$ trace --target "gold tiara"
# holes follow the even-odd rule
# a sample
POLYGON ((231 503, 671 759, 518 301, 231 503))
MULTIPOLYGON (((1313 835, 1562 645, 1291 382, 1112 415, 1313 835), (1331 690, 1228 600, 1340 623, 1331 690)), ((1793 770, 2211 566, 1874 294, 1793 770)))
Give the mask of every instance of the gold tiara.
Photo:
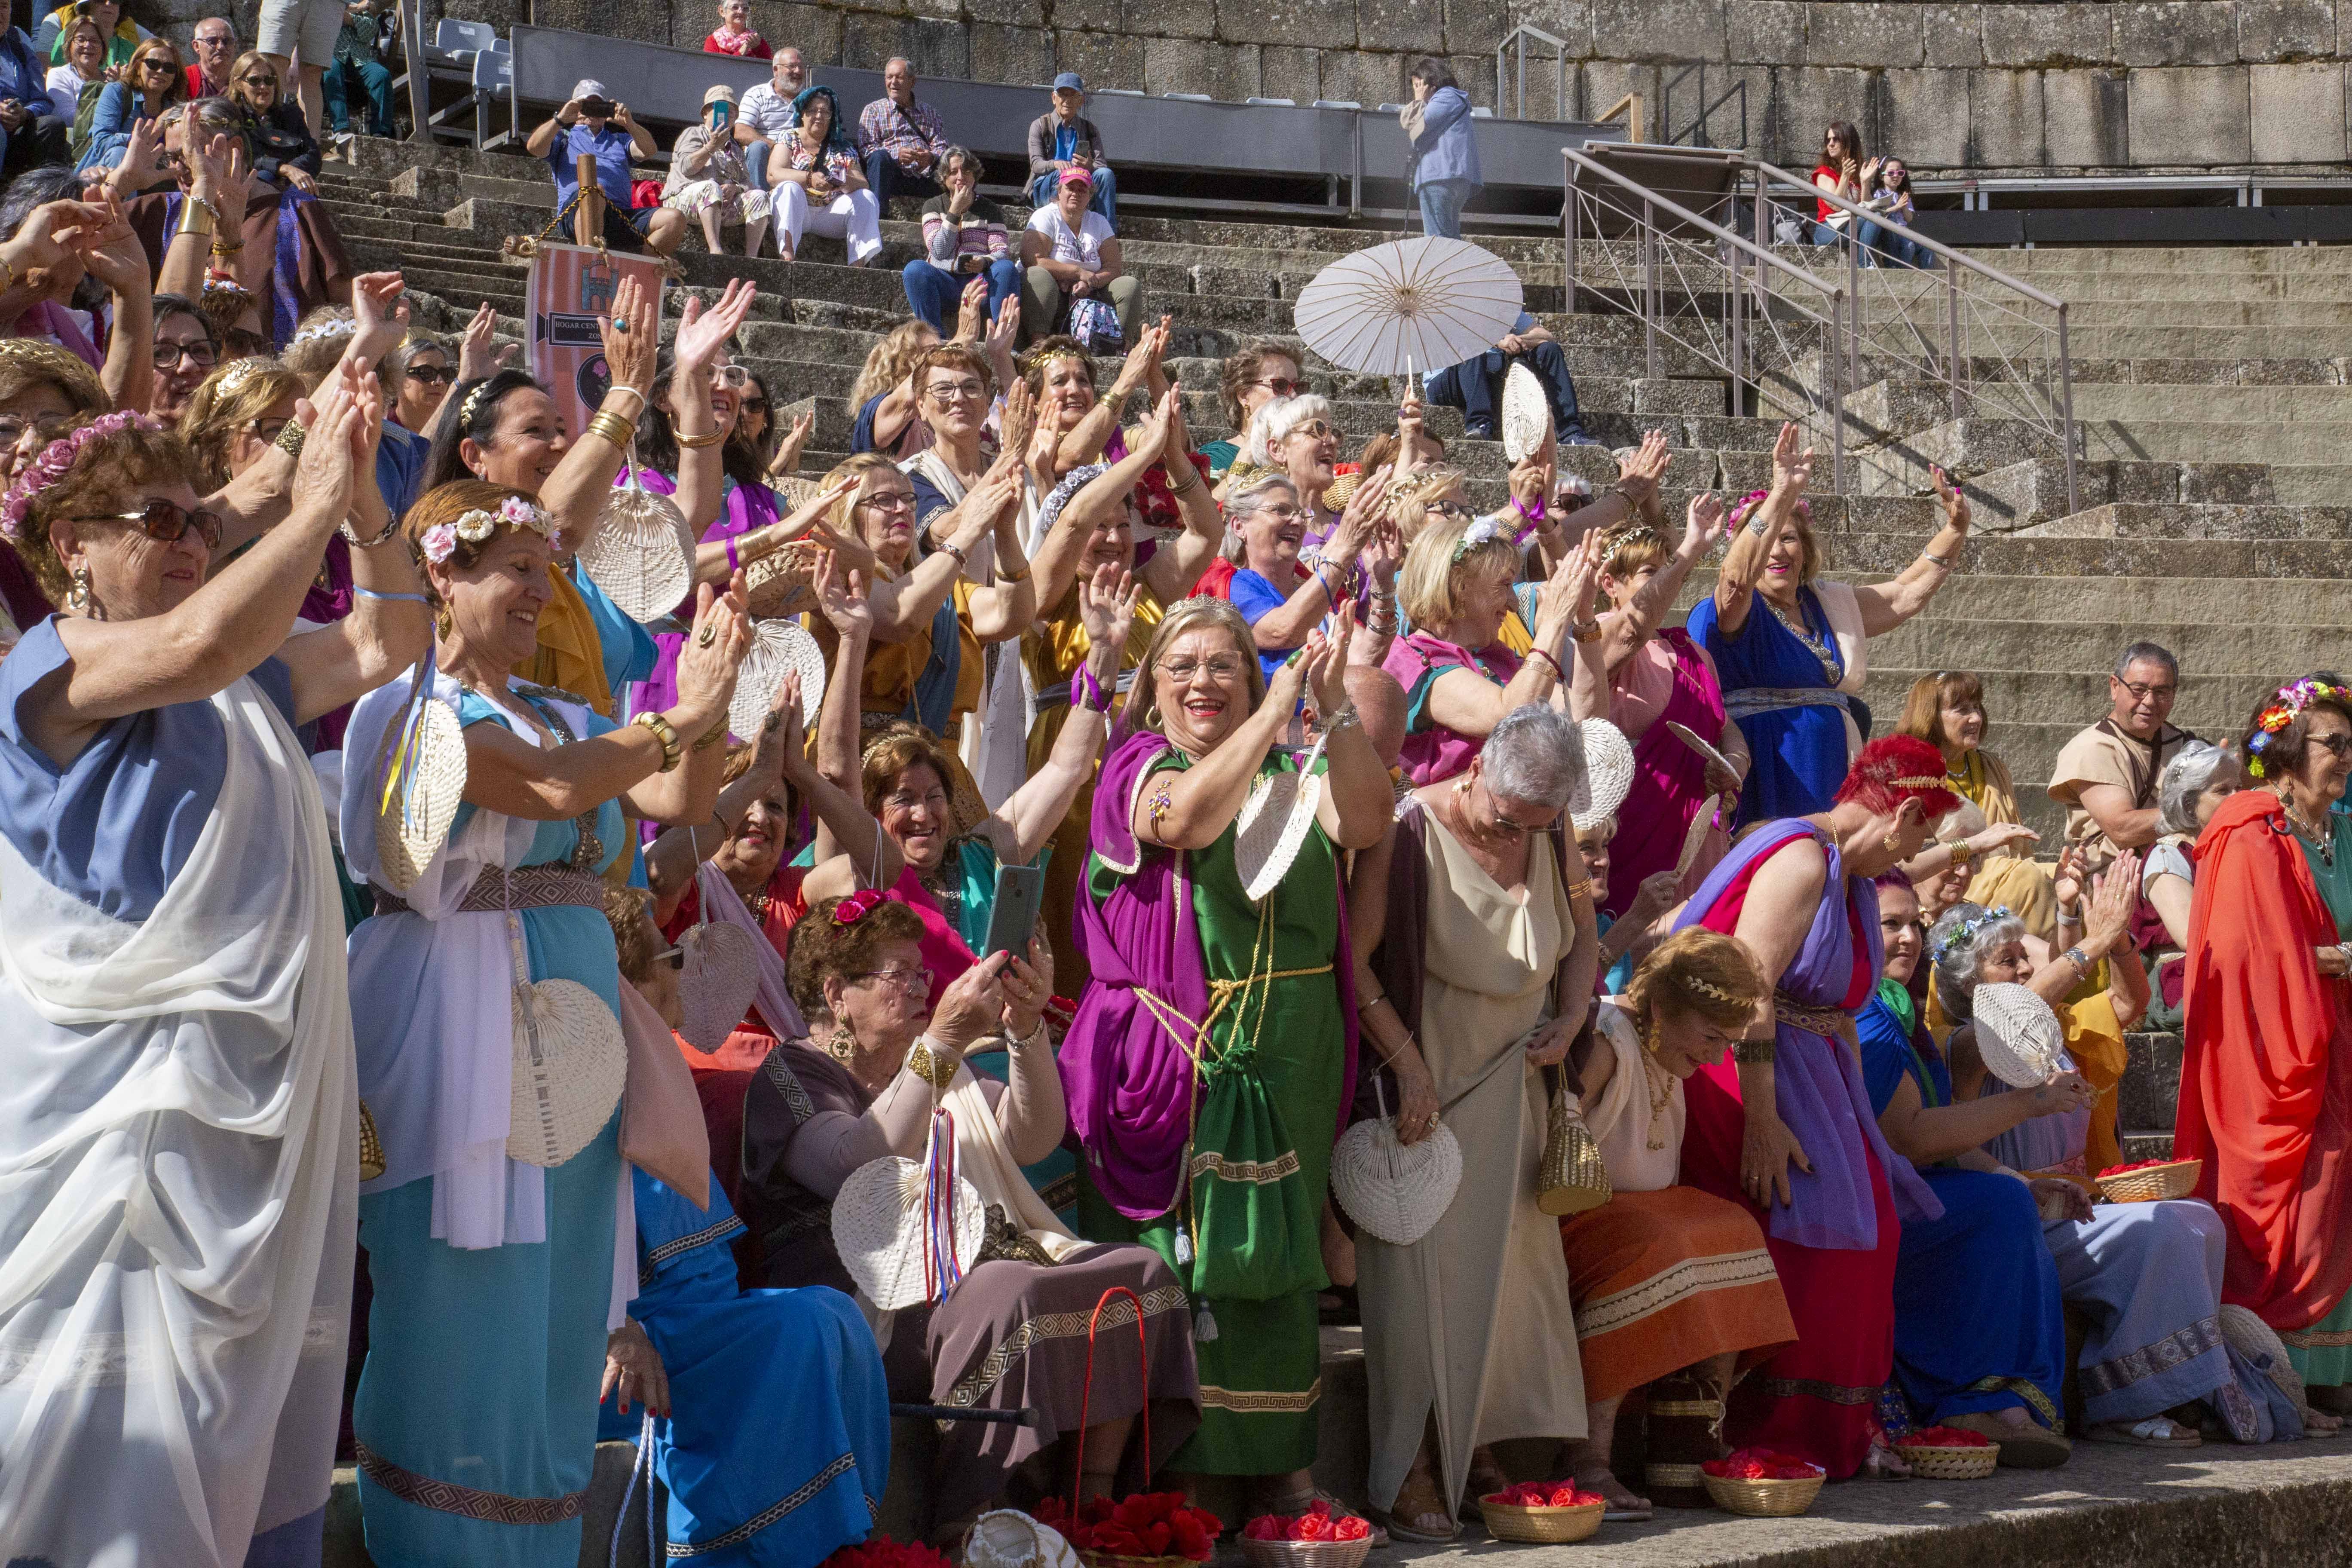
POLYGON ((1727 1005, 1753 1006, 1755 998, 1742 995, 1696 974, 1677 975, 1678 982, 1688 989, 1727 1005))
POLYGON ((1949 782, 1946 778, 1921 776, 1897 777, 1891 782, 1891 788, 1927 791, 1948 789, 1949 782))

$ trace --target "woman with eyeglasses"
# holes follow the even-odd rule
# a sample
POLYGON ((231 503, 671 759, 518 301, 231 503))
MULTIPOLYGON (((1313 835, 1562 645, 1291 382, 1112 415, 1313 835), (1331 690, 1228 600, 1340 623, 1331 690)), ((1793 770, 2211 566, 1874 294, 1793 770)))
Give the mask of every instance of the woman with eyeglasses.
POLYGON ((1790 424, 1783 426, 1774 450, 1772 486, 1745 498, 1730 512, 1731 540, 1713 591, 1688 614, 1688 632, 1714 659, 1729 711, 1746 736, 1753 763, 1738 796, 1739 824, 1816 814, 1828 806, 1872 725, 1864 701, 1868 639, 1890 632, 1922 612, 1957 567, 1971 525, 1969 501, 1937 468, 1932 472, 1946 521, 1916 558, 1886 582, 1855 585, 1828 579, 1804 495, 1815 458, 1790 424))
POLYGON ((68 24, 61 36, 60 46, 65 59, 50 68, 45 81, 57 113, 69 126, 68 149, 77 159, 86 149, 98 101, 110 79, 105 37, 95 19, 80 16, 68 24))
POLYGON ((2315 1413, 2352 1416, 2352 1250, 2342 1243, 2352 1222, 2352 1173, 2334 1133, 2352 1116, 2352 817, 2336 810, 2352 770, 2352 692, 2333 677, 2312 675, 2275 689, 2238 731, 2251 784, 2220 805, 2199 838, 2188 952, 2184 1057, 2174 1142, 2175 1158, 2204 1160, 2197 1193, 2229 1217, 2223 1300, 2253 1310, 2281 1339, 2315 1413))
POLYGON ((986 1237, 972 1265, 929 1285, 929 1300, 884 1311, 860 1294, 869 1321, 878 1321, 891 1396, 985 1412, 1029 1413, 1021 1423, 941 1422, 929 1485, 933 1540, 954 1551, 980 1511, 995 1505, 1018 1468, 1050 1447, 1045 1490, 1091 1500, 1139 1491, 1198 1424, 1201 1397, 1182 1287, 1150 1248, 1080 1240, 1028 1188, 1019 1167, 1056 1149, 1067 1122, 1062 1086, 1043 1018, 1053 980, 1045 945, 988 958, 940 990, 925 961, 922 923, 908 907, 868 890, 815 902, 793 931, 789 969, 794 999, 812 1024, 809 1038, 782 1042, 750 1084, 743 1114, 743 1217, 764 1245, 764 1285, 857 1290, 835 1246, 834 1208, 848 1184, 877 1159, 922 1160, 931 1138, 952 1138, 956 1171, 991 1210, 986 1237), (1112 1289, 1133 1292, 1123 1329, 1129 1354, 1108 1354, 1112 1310, 1105 1311, 1103 1353, 1090 1356, 1085 1321, 1112 1289), (992 1038, 1010 1045, 1007 1082, 976 1075, 968 1055, 992 1038), (1149 1368, 1132 1352, 1139 1306, 1149 1368), (1148 1389, 1150 1452, 1139 1441, 1148 1389), (1068 1334, 1040 1332, 1041 1323, 1077 1323, 1068 1334), (1084 1423, 1083 1471, 1076 1440, 1084 1423))
POLYGON ((1513 586, 1522 566, 1519 547, 1494 520, 1452 521, 1426 526, 1407 550, 1397 580, 1399 603, 1414 629, 1391 642, 1382 664, 1406 693, 1408 731, 1400 761, 1414 785, 1432 785, 1464 773, 1500 720, 1527 704, 1547 702, 1570 684, 1565 669, 1572 636, 1588 702, 1598 696, 1599 661, 1588 651, 1598 639, 1589 611, 1600 559, 1596 540, 1589 535, 1562 563, 1540 591, 1529 654, 1523 662, 1498 641, 1505 619, 1512 614, 1513 586))
POLYGON ((0 1465, 12 1479, 10 1546, 54 1562, 100 1562, 127 1542, 177 1562, 317 1561, 343 1384, 360 1126, 333 849, 297 727, 406 670, 429 647, 429 624, 405 551, 385 542, 356 552, 369 597, 336 626, 287 635, 364 469, 373 393, 337 387, 322 399, 295 479, 291 513, 238 563, 213 570, 222 521, 200 498, 194 463, 179 439, 133 412, 100 416, 43 450, 0 502, 0 527, 63 612, 30 628, 0 667, 0 831, 7 836, 0 1009, 13 1050, 0 1133, 0 1229, 14 1239, 0 1330, 22 1373, 0 1387, 0 1465), (89 1369, 109 1363, 142 1369, 131 1378, 91 1379, 89 1369))
POLYGON ((1256 1478, 1248 1511, 1300 1512, 1313 1500, 1320 1366, 1317 1297, 1328 1283, 1319 1240, 1331 1149, 1350 1100, 1358 1059, 1353 959, 1345 933, 1339 856, 1379 843, 1394 807, 1387 773, 1348 699, 1344 679, 1353 615, 1342 612, 1334 640, 1316 634, 1266 680, 1247 624, 1228 602, 1196 596, 1171 608, 1148 647, 1128 709, 1129 735, 1105 763, 1095 792, 1086 881, 1076 917, 1092 974, 1060 1055, 1072 1128, 1081 1144, 1079 1208, 1085 1235, 1151 1246, 1192 1295, 1204 1407, 1201 1429, 1170 1462, 1180 1472, 1256 1478), (1259 781, 1295 780, 1306 757, 1281 745, 1302 700, 1311 697, 1328 745, 1315 765, 1321 782, 1294 860, 1261 901, 1249 898, 1234 822, 1259 781))
POLYGON ((134 124, 154 121, 166 110, 184 100, 184 68, 176 48, 168 39, 153 36, 138 44, 119 79, 102 89, 91 115, 89 139, 79 161, 77 170, 112 170, 125 159, 134 124))
POLYGON ((275 65, 259 51, 248 51, 237 58, 232 68, 229 100, 242 110, 242 128, 256 178, 271 185, 316 195, 320 148, 299 105, 286 99, 275 65))
POLYGON ((1304 510, 1310 543, 1322 541, 1337 526, 1337 516, 1324 503, 1337 479, 1335 467, 1341 452, 1336 416, 1328 401, 1310 393, 1265 404, 1254 417, 1244 444, 1242 460, 1253 468, 1287 477, 1304 510))
POLYGON ((1484 1496, 1507 1484, 1488 1446, 1498 1438, 1577 1438, 1587 1425, 1570 1279, 1557 1222, 1537 1205, 1554 1074, 1585 1024, 1599 972, 1593 889, 1561 817, 1591 798, 1578 724, 1535 697, 1494 720, 1456 778, 1424 782, 1399 805, 1393 832, 1356 858, 1348 889, 1359 1027, 1387 1075, 1387 1098, 1357 1096, 1360 1117, 1391 1113, 1400 1143, 1420 1143, 1443 1121, 1467 1152, 1460 1187, 1438 1224, 1411 1245, 1391 1245, 1364 1230, 1355 1239, 1366 1358, 1384 1368, 1371 1400, 1370 1498, 1401 1540, 1450 1542, 1465 1491, 1484 1496))
POLYGON ((576 1499, 590 1484, 607 1331, 636 1274, 614 1258, 618 1210, 628 1192, 619 1143, 619 982, 614 939, 603 913, 608 878, 630 856, 629 817, 668 823, 706 821, 719 792, 726 714, 751 633, 739 583, 699 594, 676 705, 618 726, 578 699, 513 675, 535 657, 556 574, 558 520, 512 487, 464 479, 429 491, 403 521, 400 536, 421 558, 436 630, 427 699, 452 709, 466 748, 462 800, 442 842, 410 850, 423 864, 412 880, 390 870, 378 822, 388 795, 397 806, 396 746, 412 697, 406 681, 370 694, 352 718, 341 837, 353 876, 375 889, 377 913, 352 933, 350 950, 360 1088, 381 1135, 384 1170, 359 1200, 373 1286, 368 1353, 352 1413, 362 1454, 361 1504, 371 1552, 382 1562, 572 1563, 582 1550, 576 1499), (610 1088, 578 1098, 516 1079, 552 1055, 562 1078, 610 1088), (517 1500, 493 1510, 452 1500, 486 1495, 517 1500), (517 987, 532 987, 532 1013, 517 1015, 517 987))
MULTIPOLYGON (((569 437, 551 395, 528 372, 506 367, 455 387, 436 419, 425 484, 427 490, 468 476, 514 489, 540 502, 558 521, 561 549, 548 602, 541 610, 538 650, 518 673, 537 683, 577 694, 601 715, 612 716, 617 693, 654 671, 657 651, 649 632, 627 617, 568 557, 594 530, 648 406, 656 368, 657 331, 654 300, 632 279, 617 288, 611 318, 599 320, 612 385, 578 441, 569 437)), ((690 519, 715 519, 720 503, 719 438, 709 390, 716 357, 749 310, 753 290, 739 280, 707 311, 689 300, 677 332, 672 382, 682 389, 662 416, 679 442, 679 505, 690 519)))
POLYGON ((1918 862, 1905 868, 1916 884, 1953 864, 1978 860, 1970 896, 1982 904, 2008 906, 2023 920, 2030 932, 2045 942, 2057 936, 2057 904, 2051 878, 2030 856, 2040 835, 2022 826, 2010 772, 2002 759, 1981 746, 1988 726, 1981 678, 1967 671, 1937 671, 1916 679, 1908 693, 1895 732, 1916 735, 1937 746, 1945 756, 1950 786, 1981 812, 1986 821, 1981 831, 1928 850, 1918 862))
MULTIPOLYGON (((1223 526, 1204 477, 1181 457, 1188 446, 1181 394, 1164 396, 1124 458, 1076 468, 1046 498, 1039 512, 1041 540, 1033 563, 1041 614, 1023 639, 1023 654, 1034 696, 1035 715, 1027 734, 1026 770, 1031 775, 1047 764, 1072 714, 1081 707, 1115 714, 1131 687, 1149 643, 1170 605, 1181 603, 1215 553, 1223 526), (1147 477, 1160 467, 1164 455, 1174 458, 1175 472, 1190 482, 1169 493, 1184 531, 1157 542, 1149 558, 1139 563, 1138 538, 1144 526, 1136 500, 1147 477), (1087 588, 1105 574, 1134 588, 1134 609, 1126 640, 1114 658, 1097 658, 1087 588)), ((1055 830, 1046 868, 1044 916, 1066 994, 1078 994, 1091 973, 1073 931, 1072 920, 1092 808, 1092 770, 1055 830)))
POLYGON ((1235 461, 1255 414, 1269 401, 1297 396, 1310 390, 1295 351, 1276 342, 1262 339, 1254 341, 1224 360, 1221 371, 1219 392, 1221 408, 1232 436, 1204 444, 1199 450, 1209 460, 1211 479, 1221 481, 1235 461))
POLYGON ((219 367, 200 384, 179 418, 178 433, 196 460, 205 488, 215 489, 244 473, 270 448, 294 417, 296 402, 303 390, 301 380, 273 360, 240 359, 219 367))
POLYGON ((1194 592, 1229 600, 1251 628, 1264 675, 1268 679, 1325 619, 1343 605, 1353 610, 1360 599, 1373 605, 1370 635, 1383 638, 1394 632, 1393 584, 1402 552, 1392 526, 1380 521, 1386 492, 1385 476, 1376 476, 1355 489, 1336 528, 1324 542, 1310 567, 1303 550, 1310 524, 1310 511, 1293 479, 1270 473, 1227 490, 1223 557, 1204 574, 1194 592))
POLYGON ((1636 784, 1619 811, 1601 907, 1613 920, 1628 913, 1650 877, 1677 868, 1698 808, 1712 795, 1717 799, 1716 820, 1675 898, 1691 891, 1728 849, 1727 832, 1750 762, 1748 741, 1727 712, 1713 657, 1682 627, 1660 625, 1692 572, 1724 538, 1723 506, 1708 493, 1691 500, 1681 538, 1670 544, 1663 531, 1644 519, 1627 520, 1601 535, 1600 584, 1611 606, 1600 616, 1601 660, 1609 677, 1608 717, 1633 746, 1636 784), (1717 748, 1723 760, 1706 758, 1682 741, 1672 726, 1677 723, 1717 748))
MULTIPOLYGON (((19 338, 0 339, 0 487, 14 483, 42 450, 79 421, 106 411, 108 400, 95 375, 85 363, 58 346, 19 338)), ((5 609, 9 621, 0 633, 11 644, 23 629, 47 618, 55 610, 19 551, 0 551, 0 606, 5 609)))

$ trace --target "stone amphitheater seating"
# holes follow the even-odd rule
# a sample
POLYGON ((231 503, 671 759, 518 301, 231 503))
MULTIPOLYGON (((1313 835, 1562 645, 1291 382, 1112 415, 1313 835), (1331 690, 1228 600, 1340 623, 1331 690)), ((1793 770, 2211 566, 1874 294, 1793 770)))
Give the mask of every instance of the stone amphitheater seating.
MULTIPOLYGON (((2041 785, 2063 739, 2105 711, 2107 666, 2128 640, 2151 637, 2183 658, 2178 722, 2210 737, 2231 731, 2266 680, 2347 662, 2342 630, 2352 617, 2352 250, 2147 248, 2000 250, 1996 265, 2071 301, 2076 408, 2084 430, 2079 510, 2067 514, 2063 465, 2021 426, 1960 419, 1925 388, 1881 379, 1856 398, 1853 488, 1813 500, 1832 573, 1870 578, 1909 563, 1937 524, 1923 467, 1935 460, 1969 478, 1979 522, 1963 569, 1920 619, 1874 644, 1867 695, 1884 733, 1919 673, 1953 666, 1985 675, 1993 747, 2011 763, 2027 819, 2051 837, 2059 821, 2041 785)), ((1990 1549, 2006 1560, 2211 1563, 2236 1530, 2272 1547, 2231 1561, 2343 1561, 2341 1485, 2352 1469, 2306 1445, 2289 1473, 2213 1450, 2194 1531, 2129 1522, 2093 1504, 2149 1500, 2168 1471, 2127 1450, 2079 1449, 2062 1489, 2076 1500, 2023 1524, 1994 1511, 2040 1495, 2035 1487, 1988 1484, 1943 1515, 1923 1511, 1922 1488, 1843 1489, 1839 1515, 1902 1529, 1941 1522, 1962 1527, 1904 1561, 1957 1563, 1990 1549)), ((484 298, 518 331, 524 273, 499 258, 502 239, 544 227, 553 205, 543 165, 523 158, 362 140, 352 164, 329 165, 320 185, 362 268, 404 268, 426 323, 454 331, 484 298)), ((1340 252, 1398 236, 1355 228, 1129 216, 1122 225, 1128 265, 1145 279, 1148 310, 1174 318, 1174 367, 1197 440, 1223 432, 1214 396, 1219 358, 1252 336, 1290 333, 1292 297, 1340 252)), ((1730 416, 1727 384, 1708 365, 1669 352, 1659 378, 1645 377, 1639 325, 1608 314, 1563 315, 1559 240, 1482 237, 1523 275, 1529 303, 1565 344, 1591 431, 1613 448, 1663 427, 1672 442, 1669 507, 1704 488, 1742 493, 1766 482, 1777 421, 1730 416)), ((907 313, 895 268, 919 253, 912 205, 885 222, 886 265, 860 271, 839 265, 836 241, 811 240, 800 264, 685 254, 688 287, 706 290, 741 272, 762 289, 742 339, 780 406, 818 416, 804 471, 821 472, 845 452, 852 414, 843 396, 875 337, 907 313)), ((2121 1115, 2130 1159, 2168 1152, 2180 1057, 2177 1036, 2134 1036, 2121 1115)), ((1362 1365, 1345 1331, 1327 1334, 1324 1480, 1360 1497, 1362 1365)), ((1380 379, 1338 372, 1309 358, 1312 377, 1333 400, 1351 449, 1392 422, 1392 389, 1380 379)), ((1716 1520, 1644 1562, 1723 1562, 1769 1550, 1761 1528, 1716 1520)), ((1500 447, 1463 440, 1456 410, 1432 413, 1481 506, 1505 500, 1500 447)), ((601 1482, 582 1563, 603 1563, 619 1485, 601 1482)), ((341 1490, 330 1563, 362 1563, 348 1486, 341 1490)), ((1562 459, 1598 485, 1616 476, 1607 448, 1570 448, 1562 459)), ((909 1487, 893 1486, 892 1519, 902 1537, 916 1504, 909 1487)), ((1803 1536, 1815 1550, 1866 1534, 1803 1536)), ((899 1423, 902 1442, 920 1444, 920 1423, 899 1423)))

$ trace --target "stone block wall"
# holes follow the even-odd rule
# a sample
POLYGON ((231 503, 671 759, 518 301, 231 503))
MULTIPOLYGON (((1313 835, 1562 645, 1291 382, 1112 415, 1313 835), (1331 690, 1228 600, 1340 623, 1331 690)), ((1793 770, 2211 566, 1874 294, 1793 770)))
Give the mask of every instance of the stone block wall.
MULTIPOLYGON (((1029 84, 1076 69, 1095 85, 1217 96, 1397 101, 1409 63, 1422 53, 1444 57, 1477 104, 1496 105, 1496 47, 1521 22, 1559 37, 1569 62, 1566 103, 1549 52, 1528 58, 1526 114, 1533 118, 1591 118, 1631 90, 1643 94, 1654 140, 1662 110, 1680 132, 1699 109, 1700 63, 1707 99, 1744 82, 1747 144, 1786 164, 1809 168, 1827 120, 1853 119, 1872 150, 1895 150, 1925 172, 2116 172, 2256 168, 2325 175, 2352 173, 2346 100, 2352 63, 2352 0, 2054 0, 2035 4, 1979 4, 1936 0, 751 0, 755 23, 772 43, 795 43, 814 62, 873 68, 904 53, 925 73, 1029 84)), ((523 21, 693 47, 715 22, 710 0, 423 0, 429 11, 507 25, 523 21)), ((131 0, 133 15, 179 30, 214 7, 205 0, 131 0)), ((1727 146, 1742 140, 1736 102, 1709 118, 1708 140, 1727 146)), ((235 0, 231 11, 248 38, 257 0, 235 0)))

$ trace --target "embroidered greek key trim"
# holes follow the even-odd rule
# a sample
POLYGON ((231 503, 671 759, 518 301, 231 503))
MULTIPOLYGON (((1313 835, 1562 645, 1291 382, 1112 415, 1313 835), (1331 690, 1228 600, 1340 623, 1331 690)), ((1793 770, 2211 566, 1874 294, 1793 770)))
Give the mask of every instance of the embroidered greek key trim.
POLYGON ((2311 1330, 2284 1331, 2278 1334, 2284 1344, 2309 1350, 2352 1346, 2352 1331, 2341 1331, 2311 1330))
POLYGON ((1237 1414, 1293 1414, 1308 1412, 1320 1401, 1320 1376, 1304 1391, 1255 1391, 1234 1390, 1204 1384, 1199 1387, 1202 1409, 1217 1409, 1237 1414))
POLYGON ((782 1097, 796 1125, 804 1124, 816 1114, 813 1102, 796 1077, 781 1058, 781 1047, 772 1049, 762 1063, 762 1068, 782 1097))
POLYGON ((1212 1174, 1221 1180, 1248 1184, 1273 1184, 1300 1173, 1301 1165, 1296 1151, 1287 1151, 1276 1160, 1258 1162, 1230 1161, 1216 1152, 1207 1151, 1195 1153, 1190 1167, 1190 1175, 1196 1180, 1204 1174, 1212 1174))
POLYGON ((2217 1317, 2210 1316, 2147 1345, 2080 1370, 2080 1381, 2085 1396, 2110 1394, 2177 1367, 2223 1346, 2226 1342, 2217 1317))
MULTIPOLYGON (((732 1548, 777 1523, 817 1497, 834 1481, 855 1466, 855 1455, 845 1452, 797 1489, 736 1527, 709 1540, 695 1542, 668 1542, 664 1551, 668 1561, 680 1561, 732 1548)), ((867 1499, 869 1511, 874 1508, 871 1498, 867 1499)))
POLYGON ((1622 1291, 1588 1300, 1575 1313, 1580 1340, 1591 1340, 1628 1326, 1669 1309, 1690 1297, 1711 1290, 1729 1289, 1777 1281, 1777 1274, 1768 1250, 1753 1249, 1739 1253, 1687 1258, 1622 1291))
POLYGON ((421 1507, 487 1522, 522 1525, 549 1525, 568 1521, 583 1515, 585 1490, 553 1498, 522 1498, 480 1490, 413 1472, 382 1457, 363 1443, 357 1445, 357 1465, 363 1475, 394 1497, 421 1507))
MULTIPOLYGON (((995 1388, 1013 1364, 1039 1344, 1055 1340, 1083 1337, 1088 1332, 1089 1311, 1044 1314, 1025 1320, 989 1352, 977 1367, 959 1381, 941 1403, 951 1407, 971 1408, 995 1388)), ((1186 1311, 1190 1300, 1181 1287, 1171 1286, 1147 1292, 1141 1300, 1145 1317, 1186 1311)), ((1102 1307, 1097 1333, 1136 1322, 1135 1303, 1121 1297, 1102 1307)), ((943 1434, 958 1424, 943 1420, 937 1424, 943 1434)))

